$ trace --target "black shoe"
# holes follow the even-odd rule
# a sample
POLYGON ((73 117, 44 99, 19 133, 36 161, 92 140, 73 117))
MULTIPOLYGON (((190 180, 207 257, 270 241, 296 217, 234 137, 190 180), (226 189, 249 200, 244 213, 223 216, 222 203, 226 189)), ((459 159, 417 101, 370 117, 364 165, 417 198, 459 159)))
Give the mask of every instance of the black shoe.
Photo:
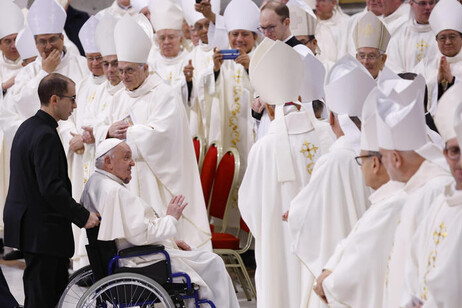
POLYGON ((5 260, 12 260, 23 259, 24 257, 23 253, 19 250, 14 250, 4 255, 3 258, 5 260))

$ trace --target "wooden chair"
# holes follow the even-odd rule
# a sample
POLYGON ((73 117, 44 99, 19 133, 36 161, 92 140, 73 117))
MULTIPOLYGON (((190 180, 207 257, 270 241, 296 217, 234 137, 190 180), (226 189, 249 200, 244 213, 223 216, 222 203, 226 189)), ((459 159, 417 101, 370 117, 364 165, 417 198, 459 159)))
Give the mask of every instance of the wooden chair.
POLYGON ((221 145, 217 142, 213 142, 209 147, 205 155, 202 166, 200 174, 201 183, 205 202, 206 206, 208 206, 213 183, 217 167, 222 151, 221 145))
POLYGON ((199 171, 201 170, 204 158, 205 150, 204 138, 203 138, 200 136, 197 135, 193 137, 193 143, 196 156, 196 160, 198 165, 199 171))

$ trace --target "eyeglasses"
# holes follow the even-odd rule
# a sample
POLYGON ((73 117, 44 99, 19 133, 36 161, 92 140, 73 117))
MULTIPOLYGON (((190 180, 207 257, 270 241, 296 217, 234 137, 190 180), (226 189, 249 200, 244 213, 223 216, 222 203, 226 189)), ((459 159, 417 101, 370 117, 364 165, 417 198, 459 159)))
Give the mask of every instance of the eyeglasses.
POLYGON ((361 167, 364 162, 363 163, 363 159, 367 158, 374 157, 374 156, 378 158, 380 162, 382 155, 379 153, 375 153, 377 154, 371 154, 359 156, 356 156, 355 159, 356 163, 361 167))
POLYGON ((102 56, 90 57, 87 56, 86 59, 91 62, 95 61, 97 62, 101 62, 102 60, 102 56))
POLYGON ((360 60, 364 60, 366 59, 372 62, 376 61, 378 58, 382 56, 382 55, 380 52, 379 54, 373 53, 366 54, 364 53, 358 53, 358 56, 360 60))
POLYGON ((121 69, 119 68, 118 70, 120 75, 123 75, 124 73, 128 75, 133 75, 136 71, 136 70, 141 68, 145 65, 143 64, 141 64, 136 68, 129 67, 125 69, 121 69))
POLYGON ((460 148, 457 146, 451 146, 453 147, 445 148, 445 149, 447 156, 450 160, 456 161, 460 159, 460 148))
POLYGON ((437 5, 435 4, 439 1, 434 0, 426 2, 427 1, 418 1, 420 2, 413 0, 411 1, 420 7, 423 8, 427 6, 428 4, 428 6, 432 6, 437 5))
POLYGON ((453 42, 459 37, 462 37, 461 35, 454 34, 453 34, 446 35, 442 35, 437 37, 436 39, 438 42, 439 43, 445 43, 447 39, 448 40, 452 43, 453 42))
POLYGON ((37 44, 41 46, 45 46, 49 43, 51 45, 53 45, 59 42, 62 39, 58 36, 53 36, 47 40, 45 39, 41 39, 37 40, 37 44))
POLYGON ((266 32, 271 33, 275 30, 276 26, 272 25, 270 25, 266 27, 259 26, 257 29, 261 32, 263 33, 266 32))
POLYGON ((69 98, 73 104, 74 102, 75 104, 76 96, 76 95, 71 96, 59 95, 57 95, 61 98, 69 98))
POLYGON ((103 61, 102 64, 104 68, 109 68, 109 66, 113 66, 111 67, 117 68, 118 66, 118 60, 115 60, 110 62, 106 61, 103 61))

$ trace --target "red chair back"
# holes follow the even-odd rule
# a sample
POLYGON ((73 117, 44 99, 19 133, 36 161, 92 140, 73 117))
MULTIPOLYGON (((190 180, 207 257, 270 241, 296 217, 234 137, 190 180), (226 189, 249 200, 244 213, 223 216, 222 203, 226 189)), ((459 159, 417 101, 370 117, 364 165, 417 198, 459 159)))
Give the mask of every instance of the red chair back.
POLYGON ((193 137, 193 143, 196 156, 196 160, 199 165, 200 154, 201 148, 201 143, 200 139, 196 136, 197 137, 193 137))
POLYGON ((229 195, 231 191, 233 183, 235 172, 235 159, 234 155, 232 151, 226 152, 221 159, 216 171, 211 200, 209 211, 209 215, 220 219, 224 218, 229 195))
POLYGON ((251 232, 250 231, 250 230, 245 222, 242 218, 241 216, 240 221, 240 229, 247 233, 251 232))
POLYGON ((208 206, 210 194, 212 189, 213 181, 215 176, 218 160, 219 154, 219 149, 217 145, 213 143, 210 146, 205 156, 200 175, 201 183, 203 191, 206 207, 208 206))

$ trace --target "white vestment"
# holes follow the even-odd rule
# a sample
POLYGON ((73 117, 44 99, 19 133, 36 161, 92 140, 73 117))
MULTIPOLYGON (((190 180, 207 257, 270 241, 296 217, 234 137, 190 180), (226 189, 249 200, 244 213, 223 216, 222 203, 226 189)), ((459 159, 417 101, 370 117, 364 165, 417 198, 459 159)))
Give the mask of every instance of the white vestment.
POLYGON ((156 74, 149 76, 135 91, 122 90, 115 95, 105 120, 97 126, 95 135, 96 145, 106 138, 109 126, 117 121, 125 119, 134 124, 127 129, 127 142, 131 147, 136 165, 133 169, 133 178, 128 186, 131 191, 151 205, 162 205, 154 210, 161 215, 165 215, 167 206, 170 200, 174 195, 183 194, 189 204, 184 211, 178 225, 178 236, 192 246, 206 250, 211 250, 211 234, 193 146, 191 134, 189 130, 185 109, 177 92, 156 74))
POLYGON ((118 4, 118 0, 114 0, 114 1, 111 6, 108 7, 99 11, 96 15, 99 20, 100 20, 107 14, 109 14, 116 18, 120 18, 124 16, 125 14, 134 15, 138 13, 132 6, 129 8, 123 8, 118 4))
POLYGON ((14 76, 16 76, 21 69, 23 68, 22 64, 22 60, 19 56, 16 61, 12 61, 8 59, 7 59, 2 55, 1 54, 0 69, 0 84, 5 82, 7 81, 14 76))
POLYGON ((398 30, 410 19, 410 12, 411 12, 409 4, 403 2, 393 13, 387 16, 382 17, 382 21, 385 25, 391 36, 392 38, 398 30))
MULTIPOLYGON (((333 254, 337 244, 348 235, 357 221, 369 206, 368 198, 371 191, 365 185, 361 169, 355 161, 356 152, 355 145, 345 136, 341 136, 331 147, 329 153, 321 157, 316 164, 310 181, 291 202, 288 221, 294 253, 311 273, 314 277, 318 277, 329 258, 333 254)), ((317 300, 313 302, 314 308, 321 303, 313 291, 311 296, 317 300)), ((311 290, 312 284, 303 286, 305 290, 311 290)))
POLYGON ((418 298, 424 303, 422 307, 439 307, 443 308, 458 307, 462 304, 461 282, 462 270, 461 256, 462 230, 461 226, 462 216, 462 191, 455 189, 455 184, 451 184, 445 187, 444 193, 437 198, 413 238, 410 257, 407 264, 406 279, 407 290, 410 295, 405 302, 409 302, 412 297, 418 298))
MULTIPOLYGON (((178 222, 171 216, 159 217, 153 208, 160 206, 150 206, 143 200, 127 189, 121 180, 110 173, 97 169, 95 173, 91 176, 82 195, 81 203, 89 210, 99 212, 102 218, 99 230, 98 239, 103 241, 116 240, 117 249, 123 249, 135 246, 154 244, 164 245, 171 258, 172 272, 185 272, 190 275, 192 282, 200 286, 200 297, 212 300, 217 307, 225 307, 234 308, 239 306, 232 283, 221 258, 214 253, 203 251, 185 251, 179 250, 172 238, 176 235, 178 222)), ((159 254, 119 260, 119 265, 129 267, 140 267, 148 265, 159 259, 159 254)))
POLYGON ((405 183, 390 181, 369 196, 371 207, 362 215, 349 235, 337 245, 335 252, 324 267, 324 268, 333 272, 323 282, 323 287, 330 307, 381 307, 383 299, 384 280, 386 272, 387 261, 397 223, 406 196, 401 190, 405 183))
POLYGON ((302 265, 290 249, 290 240, 288 224, 282 221, 282 215, 288 210, 291 201, 303 187, 309 182, 313 168, 319 157, 328 150, 330 140, 333 140, 331 129, 327 124, 312 120, 307 112, 303 111, 289 113, 285 117, 277 118, 271 123, 270 132, 255 143, 249 154, 248 165, 239 191, 238 204, 243 219, 250 229, 255 238, 255 255, 257 267, 255 277, 257 296, 257 307, 271 308, 300 307, 307 307, 309 292, 301 288, 307 283, 312 283, 313 277, 302 265), (280 134, 277 130, 281 120, 286 122, 290 148, 290 153, 293 163, 296 180, 283 182, 278 182, 277 158, 278 144, 281 140, 280 134))
POLYGON ((425 215, 433 205, 434 200, 440 195, 446 185, 453 181, 451 174, 446 170, 440 166, 432 162, 425 160, 417 171, 408 181, 403 189, 407 195, 407 199, 403 207, 394 236, 392 248, 390 252, 387 267, 387 273, 385 280, 384 302, 383 307, 388 308, 398 308, 404 287, 405 263, 409 256, 412 237, 425 215))

